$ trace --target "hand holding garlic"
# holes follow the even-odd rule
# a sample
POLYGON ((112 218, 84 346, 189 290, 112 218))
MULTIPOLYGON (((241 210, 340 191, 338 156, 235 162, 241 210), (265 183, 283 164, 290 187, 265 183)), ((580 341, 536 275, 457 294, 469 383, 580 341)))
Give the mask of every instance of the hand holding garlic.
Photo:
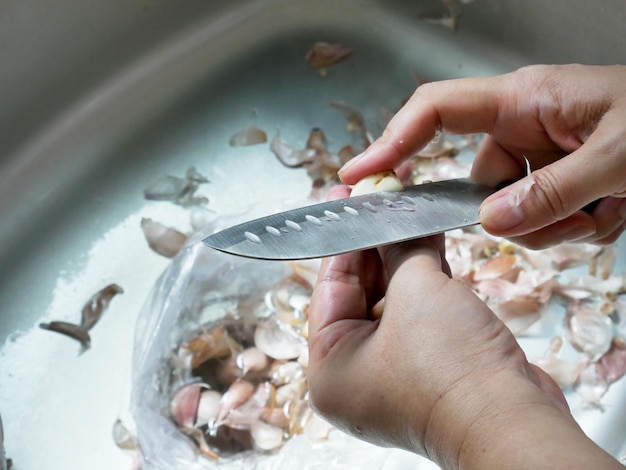
POLYGON ((504 182, 519 180, 489 197, 481 208, 481 224, 492 234, 506 237, 531 248, 540 248, 568 241, 579 241, 606 244, 616 241, 626 226, 626 66, 531 66, 501 76, 461 79, 427 83, 419 87, 413 96, 389 123, 384 134, 363 153, 341 169, 339 175, 346 184, 352 184, 368 174, 398 166, 430 142, 438 130, 454 134, 487 133, 473 165, 472 178, 480 183, 496 186, 504 182), (526 177, 525 156, 533 169, 532 180, 526 177), (591 213, 580 210, 596 200, 601 200, 591 213))
MULTIPOLYGON (((309 310, 309 390, 312 403, 319 413, 338 428, 377 445, 402 448, 429 457, 444 468, 484 469, 505 467, 511 469, 541 468, 549 461, 552 468, 621 468, 620 464, 586 437, 571 416, 562 393, 555 382, 544 372, 529 363, 512 334, 487 306, 464 285, 452 279, 444 256, 443 237, 435 237, 359 252, 324 259, 309 310), (374 319, 370 310, 385 296, 382 317, 374 319)), ((329 198, 347 197, 349 189, 339 185, 331 191, 329 198)))

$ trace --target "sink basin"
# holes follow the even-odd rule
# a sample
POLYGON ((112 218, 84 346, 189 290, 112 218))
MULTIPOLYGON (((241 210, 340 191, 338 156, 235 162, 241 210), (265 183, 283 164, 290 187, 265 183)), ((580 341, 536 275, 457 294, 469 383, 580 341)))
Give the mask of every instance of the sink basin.
MULTIPOLYGON (((380 108, 395 109, 416 88, 417 81, 502 73, 530 63, 626 63, 622 39, 626 11, 621 0, 576 1, 484 0, 458 2, 459 22, 456 31, 424 19, 447 13, 441 1, 279 0, 158 2, 154 0, 111 1, 59 0, 53 10, 35 0, 4 2, 0 25, 0 89, 3 102, 0 114, 0 337, 3 344, 0 369, 0 412, 3 420, 6 452, 17 468, 82 469, 130 468, 131 459, 114 445, 110 432, 117 417, 127 420, 135 319, 154 282, 170 261, 149 250, 139 227, 143 216, 189 231, 189 213, 180 207, 143 199, 143 188, 165 174, 182 176, 191 165, 211 180, 198 191, 209 199, 208 207, 214 215, 236 212, 259 200, 307 198, 311 182, 304 171, 284 168, 266 147, 229 147, 229 136, 246 126, 258 126, 291 142, 304 142, 312 126, 325 130, 332 151, 350 141, 343 116, 327 104, 341 100, 362 112, 373 134, 383 130, 380 108), (82 306, 93 293, 113 281, 124 288, 92 332, 92 349, 79 356, 77 343, 39 328, 39 323, 54 320, 79 321, 82 306), (354 56, 322 75, 308 68, 303 55, 315 40, 349 44, 354 56)), ((605 410, 582 411, 576 416, 587 433, 613 456, 625 455, 626 381, 621 381, 607 393, 605 410)), ((616 271, 626 271, 623 236, 616 271)), ((546 348, 530 339, 524 347, 546 348)))

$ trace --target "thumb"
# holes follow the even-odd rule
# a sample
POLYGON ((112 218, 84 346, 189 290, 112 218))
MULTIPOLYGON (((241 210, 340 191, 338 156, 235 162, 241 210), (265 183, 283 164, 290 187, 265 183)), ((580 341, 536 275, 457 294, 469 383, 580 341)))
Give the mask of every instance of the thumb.
MULTIPOLYGON (((626 145, 596 131, 585 144, 571 154, 551 164, 539 169, 522 179, 493 194, 484 201, 479 212, 480 222, 487 231, 495 235, 513 237, 525 235, 556 223, 567 218, 595 200, 623 191, 625 182, 623 176, 626 170, 626 145)), ((592 232, 596 229, 592 216, 581 212, 576 219, 577 224, 584 226, 592 232)))

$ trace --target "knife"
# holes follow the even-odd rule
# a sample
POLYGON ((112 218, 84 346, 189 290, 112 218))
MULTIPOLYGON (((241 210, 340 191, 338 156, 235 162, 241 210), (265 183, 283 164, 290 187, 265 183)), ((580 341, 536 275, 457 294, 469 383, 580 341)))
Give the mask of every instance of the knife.
POLYGON ((293 260, 323 257, 390 244, 444 232, 449 230, 478 224, 478 209, 483 200, 497 189, 472 182, 468 179, 455 179, 410 186, 401 192, 380 192, 315 204, 263 217, 237 225, 211 235, 203 240, 206 245, 217 250, 244 257, 274 260, 293 260))

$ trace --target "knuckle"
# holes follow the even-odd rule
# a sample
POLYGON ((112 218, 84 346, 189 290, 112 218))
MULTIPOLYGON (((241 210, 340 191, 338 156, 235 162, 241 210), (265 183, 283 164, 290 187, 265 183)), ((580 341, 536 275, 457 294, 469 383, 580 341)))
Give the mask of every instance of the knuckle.
POLYGON ((541 216, 551 222, 555 222, 561 220, 569 215, 569 207, 566 201, 566 196, 562 194, 563 188, 558 184, 557 180, 547 167, 533 173, 534 183, 531 188, 533 199, 533 203, 538 207, 538 211, 541 216))

